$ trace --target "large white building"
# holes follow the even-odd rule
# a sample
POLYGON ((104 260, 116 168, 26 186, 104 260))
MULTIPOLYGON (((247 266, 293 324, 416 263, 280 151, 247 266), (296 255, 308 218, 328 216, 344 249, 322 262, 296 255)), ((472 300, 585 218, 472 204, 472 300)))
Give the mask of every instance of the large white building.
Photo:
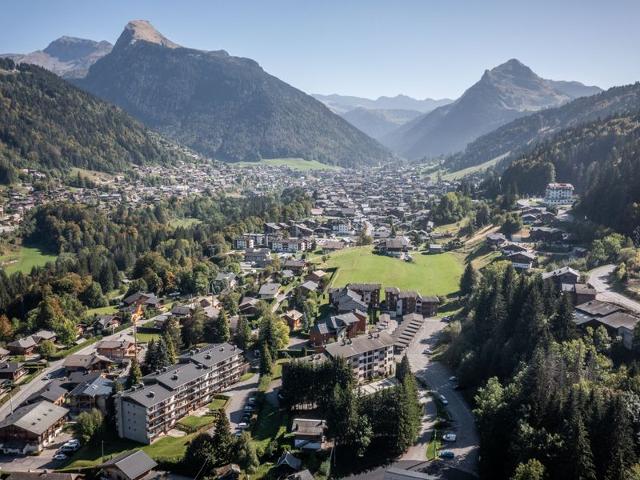
POLYGON ((549 205, 559 205, 572 204, 574 199, 573 192, 574 194, 574 188, 572 184, 568 183, 548 183, 545 194, 545 203, 549 205))
POLYGON ((359 335, 355 337, 326 345, 325 350, 327 355, 333 358, 341 357, 346 359, 353 369, 355 379, 360 383, 372 378, 389 376, 395 373, 394 345, 395 341, 387 332, 378 332, 376 333, 359 335))
POLYGON ((242 350, 228 343, 209 345, 180 357, 179 363, 143 377, 143 383, 115 396, 116 419, 119 436, 148 444, 171 429, 179 419, 191 412, 206 405, 213 400, 214 395, 239 380, 247 367, 242 350))

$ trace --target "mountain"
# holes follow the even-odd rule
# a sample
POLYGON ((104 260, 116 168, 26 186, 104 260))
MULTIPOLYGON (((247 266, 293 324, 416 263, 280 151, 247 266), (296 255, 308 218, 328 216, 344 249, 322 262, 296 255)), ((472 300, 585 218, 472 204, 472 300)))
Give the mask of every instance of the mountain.
POLYGON ((378 164, 392 159, 392 155, 378 143, 332 112, 319 101, 267 73, 254 60, 230 56, 226 51, 204 51, 181 47, 167 39, 148 22, 139 20, 128 24, 114 46, 113 50, 94 64, 86 77, 75 81, 82 88, 121 107, 148 126, 203 154, 225 161, 254 160, 262 158, 298 157, 344 166, 378 164))
POLYGON ((530 150, 538 143, 564 129, 575 127, 581 124, 614 115, 626 114, 640 110, 640 82, 632 85, 612 88, 599 94, 580 98, 562 106, 541 111, 515 120, 479 138, 467 145, 465 150, 446 159, 445 166, 450 170, 458 170, 484 163, 503 156, 511 158, 520 156, 530 150))
POLYGON ((112 46, 109 42, 103 41, 97 42, 92 40, 63 36, 52 42, 43 50, 39 50, 28 54, 0 54, 0 57, 10 58, 18 63, 36 64, 65 78, 80 78, 85 76, 90 66, 112 50, 112 46))
POLYGON ((16 64, 10 59, 0 59, 0 124, 0 175, 4 184, 14 167, 24 167, 67 170, 74 167, 105 171, 127 171, 131 164, 141 164, 147 162, 169 162, 178 155, 161 144, 157 136, 152 135, 139 123, 118 108, 98 99, 79 89, 52 73, 38 66, 26 64, 16 64))
POLYGON ((421 100, 417 99, 401 94, 394 97, 381 96, 376 99, 372 99, 354 96, 346 96, 335 94, 328 95, 312 94, 312 96, 326 105, 333 111, 339 114, 343 114, 354 109, 361 108, 372 110, 404 110, 417 111, 423 113, 431 111, 438 107, 452 102, 454 100, 448 99, 432 99, 428 98, 421 100))
POLYGON ((458 100, 419 117, 390 133, 382 139, 384 144, 408 158, 415 159, 426 157, 434 157, 459 151, 475 139, 517 118, 533 112, 561 105, 573 99, 575 95, 595 94, 601 90, 597 87, 587 87, 576 82, 557 82, 544 79, 535 74, 531 69, 514 58, 505 63, 485 72, 479 81, 468 89, 458 100))
POLYGON ((351 124, 371 137, 375 139, 379 139, 395 129, 422 114, 416 110, 380 109, 368 109, 360 107, 340 115, 351 124))
POLYGON ((563 130, 550 137, 525 155, 511 163, 502 175, 502 187, 517 188, 521 194, 541 194, 549 181, 573 182, 580 199, 576 212, 580 217, 585 216, 596 223, 610 227, 631 236, 640 224, 640 137, 640 108, 632 113, 619 114, 563 130))

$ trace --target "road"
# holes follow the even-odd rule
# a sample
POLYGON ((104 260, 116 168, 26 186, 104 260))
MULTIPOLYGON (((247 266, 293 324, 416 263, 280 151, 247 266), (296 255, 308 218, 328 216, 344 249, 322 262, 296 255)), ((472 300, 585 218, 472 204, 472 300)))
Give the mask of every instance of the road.
POLYGON ((592 270, 589 274, 588 283, 592 285, 597 290, 597 299, 599 300, 617 304, 635 312, 640 314, 640 302, 634 300, 614 291, 611 282, 611 277, 615 269, 615 265, 606 265, 592 270))
MULTIPOLYGON (((446 448, 454 451, 455 458, 446 462, 459 469, 472 473, 477 472, 479 440, 472 412, 460 393, 454 389, 449 379, 452 374, 447 367, 439 362, 432 362, 429 357, 422 352, 428 347, 434 348, 439 334, 446 324, 437 318, 430 318, 425 320, 424 325, 418 332, 407 350, 407 355, 414 373, 428 384, 431 389, 445 396, 449 403, 447 408, 453 420, 453 426, 450 430, 457 434, 456 443, 448 444, 446 448)), ((425 458, 426 444, 424 434, 415 448, 409 450, 401 459, 405 460, 417 460, 425 458), (416 458, 419 452, 422 457, 416 458)), ((432 429, 433 415, 426 415, 423 420, 423 431, 432 429)))
POLYGON ((229 417, 231 429, 235 430, 237 426, 241 421, 248 398, 257 391, 259 380, 259 375, 256 374, 248 380, 236 384, 222 393, 231 397, 227 409, 227 413, 229 417))
MULTIPOLYGON (((0 419, 3 419, 11 413, 11 408, 15 409, 30 396, 42 388, 47 383, 43 379, 47 374, 54 378, 63 375, 62 365, 65 359, 61 359, 50 363, 49 366, 44 369, 27 384, 20 386, 18 392, 14 394, 11 400, 7 400, 0 408, 0 419)), ((132 326, 121 331, 109 336, 103 337, 103 340, 114 340, 124 335, 132 335, 132 326)), ((96 347, 96 343, 91 344, 75 353, 78 354, 89 354, 95 351, 96 347)))

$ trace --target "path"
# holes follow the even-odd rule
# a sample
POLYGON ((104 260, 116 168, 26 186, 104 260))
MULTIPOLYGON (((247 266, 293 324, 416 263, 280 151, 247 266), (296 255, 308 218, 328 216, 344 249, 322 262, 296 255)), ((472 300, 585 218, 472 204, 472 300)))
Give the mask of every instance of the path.
POLYGON ((607 265, 593 269, 589 274, 588 283, 592 285, 597 290, 597 299, 599 300, 617 304, 635 312, 640 314, 640 302, 634 300, 620 293, 614 291, 611 283, 611 277, 615 269, 615 265, 607 265))

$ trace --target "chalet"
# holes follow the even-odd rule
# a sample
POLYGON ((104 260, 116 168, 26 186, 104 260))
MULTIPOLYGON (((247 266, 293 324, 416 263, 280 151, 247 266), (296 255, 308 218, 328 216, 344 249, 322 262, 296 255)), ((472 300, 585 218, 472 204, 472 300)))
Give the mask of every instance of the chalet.
POLYGON ((139 449, 134 451, 125 452, 114 457, 101 465, 100 469, 104 476, 111 480, 139 480, 145 477, 157 467, 157 463, 142 450, 139 449))
POLYGON ((275 299, 280 292, 281 286, 279 283, 266 283, 260 287, 258 294, 258 298, 261 300, 271 300, 275 299))
POLYGON ((214 284, 218 291, 223 291, 227 289, 232 289, 237 285, 237 281, 235 273, 231 272, 219 272, 216 276, 214 280, 214 284))
POLYGON ((330 303, 340 312, 349 312, 357 310, 362 311, 368 311, 368 304, 362 300, 362 295, 346 287, 341 288, 333 288, 329 290, 330 303))
POLYGON ((10 354, 9 350, 5 349, 0 347, 0 362, 5 360, 10 354))
POLYGON ((160 305, 161 301, 155 294, 151 293, 137 292, 123 299, 123 303, 127 306, 140 305, 153 308, 156 308, 160 305))
POLYGON ((327 272, 326 272, 322 270, 316 270, 312 272, 311 272, 307 278, 319 284, 323 279, 327 277, 327 272))
POLYGON ((297 449, 318 451, 322 449, 325 441, 326 424, 325 420, 301 418, 294 418, 292 422, 291 431, 294 437, 294 447, 297 449))
POLYGON ((13 472, 9 473, 3 480, 85 480, 85 474, 71 473, 55 472, 44 470, 45 471, 13 472))
POLYGON ((558 228, 550 227, 532 227, 529 236, 531 241, 550 242, 561 242, 564 238, 564 232, 558 228))
POLYGON ((112 331, 121 325, 120 318, 116 315, 99 315, 94 325, 94 330, 98 333, 111 330, 112 331))
POLYGON ((94 371, 105 371, 109 369, 114 362, 110 358, 101 355, 95 352, 88 354, 74 354, 69 356, 64 360, 63 365, 67 373, 79 371, 85 372, 94 371))
POLYGON ((37 343, 32 336, 28 336, 8 343, 7 346, 8 350, 13 354, 18 355, 30 355, 34 353, 37 347, 37 343))
POLYGON ((391 255, 397 255, 406 252, 410 249, 411 243, 407 237, 403 236, 387 238, 381 242, 378 246, 378 250, 386 254, 391 255))
POLYGON ((257 298, 251 297, 243 297, 239 304, 239 312, 243 315, 247 316, 252 317, 258 314, 258 308, 257 308, 259 301, 257 298))
POLYGON ((284 262, 283 267, 285 269, 289 269, 297 275, 302 275, 305 271, 308 265, 306 261, 302 260, 288 259, 284 262))
POLYGON ((69 393, 68 400, 69 407, 73 413, 80 413, 84 411, 89 411, 94 408, 100 410, 103 414, 107 414, 107 403, 113 392, 115 383, 111 380, 101 376, 92 380, 79 384, 69 393))
POLYGON ((504 234, 500 233, 491 233, 486 236, 486 243, 492 246, 499 246, 506 242, 507 240, 504 234))
POLYGON ((318 348, 333 341, 337 341, 342 338, 352 338, 366 331, 367 321, 367 315, 362 312, 357 311, 333 316, 328 319, 313 326, 309 334, 311 344, 318 348))
POLYGON ((442 253, 444 250, 444 245, 441 244, 431 243, 428 247, 430 253, 442 253))
POLYGON ((250 248, 245 250, 244 255, 244 261, 250 264, 254 265, 258 268, 263 268, 271 263, 271 254, 269 249, 265 248, 250 248))
POLYGON ((96 347, 96 350, 99 355, 106 357, 113 361, 120 362, 128 358, 130 359, 135 357, 137 353, 134 339, 131 337, 126 335, 114 340, 103 340, 98 343, 96 347))
POLYGON ((528 252, 529 250, 527 247, 521 244, 513 242, 504 242, 500 248, 501 252, 506 255, 522 252, 528 252))
POLYGON ((292 309, 283 314, 283 318, 288 325, 291 331, 299 331, 302 327, 303 314, 295 309, 292 309))
POLYGON ((310 293, 314 293, 319 291, 319 286, 317 283, 310 280, 307 280, 298 287, 298 288, 302 293, 303 295, 307 295, 310 293))
POLYGON ((623 312, 625 308, 614 304, 597 300, 593 300, 585 303, 576 305, 574 314, 576 326, 589 326, 596 327, 600 324, 599 320, 602 318, 617 312, 623 312))
POLYGON ((0 364, 0 380, 9 380, 13 382, 18 380, 25 375, 26 375, 27 371, 23 363, 19 362, 5 361, 0 364))
POLYGON ((530 252, 518 252, 507 255, 507 258, 512 264, 515 269, 524 270, 528 270, 532 268, 536 258, 535 254, 530 252))
POLYGON ((34 340, 37 344, 39 344, 43 341, 47 340, 48 341, 55 342, 57 338, 56 334, 54 332, 47 330, 40 330, 35 333, 32 336, 34 340))
POLYGON ((574 285, 579 282, 580 278, 580 273, 577 271, 569 267, 564 267, 548 272, 542 273, 543 280, 551 280, 558 288, 563 284, 569 284, 574 285))
POLYGON ((47 383, 44 387, 30 395, 23 403, 25 405, 37 403, 43 400, 49 401, 55 405, 63 406, 66 398, 68 394, 68 390, 62 387, 62 383, 58 379, 47 383))
POLYGON ((318 244, 323 253, 327 253, 344 249, 346 245, 345 241, 329 239, 327 240, 319 241, 318 244))
POLYGON ((380 303, 380 298, 381 284, 357 284, 349 284, 347 288, 361 295, 363 301, 367 304, 369 308, 378 308, 380 303))
POLYGON ((386 310, 393 313, 397 316, 403 316, 408 314, 417 313, 425 317, 431 317, 437 315, 437 311, 440 301, 437 296, 423 296, 414 291, 401 291, 397 288, 388 286, 385 290, 385 302, 386 310))
POLYGON ((0 450, 6 454, 24 454, 41 452, 46 447, 50 445, 61 431, 68 413, 67 409, 44 400, 36 403, 20 407, 0 422, 0 450))

